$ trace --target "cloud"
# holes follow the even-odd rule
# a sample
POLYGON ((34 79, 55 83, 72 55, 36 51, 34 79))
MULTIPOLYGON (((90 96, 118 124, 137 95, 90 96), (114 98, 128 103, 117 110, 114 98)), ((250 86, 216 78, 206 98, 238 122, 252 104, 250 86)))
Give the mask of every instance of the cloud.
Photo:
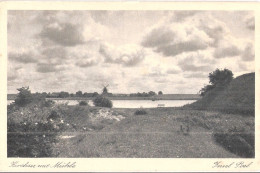
POLYGON ((52 92, 64 90, 70 92, 81 90, 85 92, 102 91, 102 84, 111 84, 109 90, 113 93, 124 93, 162 90, 165 93, 195 93, 208 81, 207 74, 217 68, 227 68, 233 71, 235 75, 254 71, 254 35, 252 31, 252 16, 247 16, 248 22, 244 19, 248 11, 238 15, 238 12, 212 11, 115 11, 45 11, 25 11, 19 10, 14 12, 8 11, 8 51, 10 56, 8 66, 8 92, 17 92, 16 89, 23 85, 29 85, 33 92, 40 91, 52 92), (17 58, 22 54, 23 58, 17 58), (19 71, 14 69, 20 67, 19 71), (245 28, 247 24, 249 29, 245 28))
POLYGON ((244 63, 239 62, 238 65, 240 70, 241 69, 243 71, 247 71, 248 69, 246 64, 244 63))
POLYGON ((185 11, 179 10, 181 11, 175 11, 173 17, 172 16, 172 21, 182 21, 191 16, 195 15, 195 14, 200 12, 201 11, 196 11, 188 10, 190 11, 185 11))
POLYGON ((12 81, 18 78, 18 76, 14 75, 8 75, 8 81, 12 81))
POLYGON ((98 10, 94 10, 90 12, 91 17, 95 20, 94 21, 103 25, 118 25, 118 20, 122 19, 123 18, 128 15, 125 15, 125 11, 112 11, 98 10))
POLYGON ((61 47, 53 47, 49 48, 50 47, 43 49, 41 53, 43 55, 47 57, 45 58, 52 59, 59 59, 59 61, 63 59, 67 59, 68 57, 67 50, 65 48, 61 47))
POLYGON ((133 45, 125 45, 117 48, 113 46, 106 43, 107 44, 101 44, 100 47, 99 52, 105 59, 105 63, 120 64, 121 64, 127 67, 130 67, 138 65, 140 62, 144 60, 145 55, 143 50, 137 46, 133 45))
POLYGON ((204 32, 195 27, 188 25, 173 24, 171 25, 167 25, 158 27, 151 30, 144 38, 142 42, 143 47, 152 48, 157 52, 163 53, 164 56, 174 56, 180 54, 184 52, 189 52, 206 49, 207 47, 211 45, 213 40, 204 32))
POLYGON ((241 57, 243 61, 253 61, 255 57, 254 48, 253 44, 252 43, 248 43, 244 50, 244 51, 241 57))
POLYGON ((155 82, 158 83, 168 83, 170 81, 168 79, 164 78, 158 78, 160 79, 155 79, 155 82))
POLYGON ((199 72, 192 72, 194 73, 186 74, 183 76, 186 78, 207 78, 207 75, 209 74, 205 73, 207 74, 199 72))
POLYGON ((36 57, 30 53, 9 53, 8 55, 8 59, 18 62, 26 64, 31 63, 36 63, 38 62, 38 58, 37 60, 36 57))
POLYGON ((70 23, 61 23, 55 22, 48 25, 43 28, 40 34, 40 37, 44 40, 48 42, 49 41, 54 42, 52 43, 57 44, 62 46, 66 46, 70 47, 85 43, 84 42, 84 41, 81 29, 79 25, 74 25, 70 23))
POLYGON ((165 74, 160 71, 153 71, 155 72, 151 72, 147 75, 150 77, 158 77, 165 76, 165 74))
POLYGON ((183 71, 205 71, 207 72, 211 70, 211 69, 210 65, 196 65, 194 64, 198 64, 198 60, 196 63, 195 58, 194 56, 189 56, 191 57, 184 58, 179 61, 178 64, 183 71))
POLYGON ((63 70, 62 68, 58 68, 57 65, 53 64, 45 63, 39 63, 38 65, 37 63, 36 71, 40 73, 50 73, 58 71, 63 70))
POLYGON ((75 65, 83 68, 88 67, 94 66, 94 65, 98 64, 95 60, 91 59, 86 59, 78 61, 77 61, 75 65))
POLYGON ((9 71, 8 69, 7 79, 8 81, 12 81, 18 78, 19 75, 18 75, 16 70, 12 69, 10 69, 9 71))
POLYGON ((166 73, 169 74, 178 74, 182 71, 180 69, 176 68, 172 68, 168 69, 166 73))
POLYGON ((190 52, 198 50, 202 50, 207 48, 207 44, 204 43, 204 42, 197 40, 199 41, 192 40, 194 41, 184 42, 175 44, 165 45, 167 46, 158 47, 156 51, 161 52, 166 56, 174 56, 180 54, 184 52, 190 52))
POLYGON ((219 58, 231 57, 240 55, 241 51, 240 52, 239 48, 234 45, 229 45, 225 47, 220 47, 216 49, 214 53, 214 57, 219 58))
POLYGON ((255 30, 255 20, 254 16, 251 15, 249 16, 250 15, 246 16, 245 21, 246 27, 250 30, 255 30))
MULTIPOLYGON (((196 22, 193 24, 197 26, 199 30, 201 30, 207 34, 208 36, 214 40, 212 45, 210 46, 216 46, 220 40, 224 38, 230 32, 229 29, 225 23, 219 20, 215 17, 214 17, 210 14, 205 14, 203 15, 198 17, 194 22, 196 22)), ((192 22, 191 20, 190 22, 192 22)))

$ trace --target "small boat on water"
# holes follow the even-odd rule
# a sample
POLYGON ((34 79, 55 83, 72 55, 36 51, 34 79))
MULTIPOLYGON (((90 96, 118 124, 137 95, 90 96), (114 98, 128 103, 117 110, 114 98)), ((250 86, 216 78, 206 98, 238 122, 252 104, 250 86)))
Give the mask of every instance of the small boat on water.
POLYGON ((165 107, 165 104, 158 104, 157 107, 165 107))

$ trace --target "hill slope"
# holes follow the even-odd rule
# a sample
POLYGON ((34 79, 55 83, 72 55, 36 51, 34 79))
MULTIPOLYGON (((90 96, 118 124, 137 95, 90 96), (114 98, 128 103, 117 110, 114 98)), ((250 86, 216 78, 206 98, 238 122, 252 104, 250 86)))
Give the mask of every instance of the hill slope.
POLYGON ((249 73, 240 76, 232 80, 230 84, 225 88, 215 88, 207 93, 203 98, 194 103, 190 105, 187 106, 194 109, 210 110, 223 111, 230 113, 240 113, 248 115, 254 115, 255 109, 255 73, 249 73))

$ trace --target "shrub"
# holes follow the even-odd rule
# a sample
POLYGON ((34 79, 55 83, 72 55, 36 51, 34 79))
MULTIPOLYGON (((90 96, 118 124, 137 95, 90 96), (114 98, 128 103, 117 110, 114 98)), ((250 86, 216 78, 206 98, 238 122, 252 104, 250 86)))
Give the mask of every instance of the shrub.
POLYGON ((48 157, 53 156, 53 151, 52 149, 53 145, 56 141, 56 137, 57 133, 50 133, 50 131, 54 131, 56 130, 53 124, 49 123, 40 123, 36 124, 28 122, 26 123, 14 123, 13 121, 9 121, 8 123, 7 144, 7 149, 8 157, 48 157))
POLYGON ((54 105, 56 103, 52 100, 48 100, 44 101, 44 104, 42 104, 46 107, 50 107, 54 105))
POLYGON ((81 106, 87 106, 89 104, 85 101, 80 101, 79 104, 81 106))
POLYGON ((16 99, 15 100, 15 104, 19 106, 24 106, 32 102, 33 100, 33 94, 32 96, 30 89, 29 91, 29 87, 23 87, 16 90, 20 91, 19 92, 16 99))
POLYGON ((53 105, 55 103, 51 100, 47 100, 46 102, 46 95, 44 94, 38 93, 32 94, 28 87, 22 87, 17 89, 19 92, 14 102, 15 105, 19 107, 23 107, 31 103, 37 104, 45 107, 49 107, 53 105))
POLYGON ((105 97, 101 95, 100 95, 96 97, 95 98, 93 101, 94 105, 98 107, 106 107, 111 108, 113 105, 112 101, 105 97))
POLYGON ((57 112, 53 110, 49 116, 48 116, 47 120, 53 119, 51 120, 57 120, 61 118, 61 117, 57 112))
POLYGON ((135 111, 135 115, 143 115, 147 114, 146 110, 142 109, 139 109, 135 111))

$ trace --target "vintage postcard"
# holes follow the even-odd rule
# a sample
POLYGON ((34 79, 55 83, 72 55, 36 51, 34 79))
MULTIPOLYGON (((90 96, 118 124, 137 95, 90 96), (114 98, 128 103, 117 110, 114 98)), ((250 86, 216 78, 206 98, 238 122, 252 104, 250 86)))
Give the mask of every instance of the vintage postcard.
POLYGON ((1 96, 1 136, 0 171, 21 172, 50 171, 54 172, 79 171, 93 172, 166 171, 260 171, 259 146, 259 73, 259 26, 260 16, 259 3, 221 2, 96 2, 2 2, 0 8, 1 96))

